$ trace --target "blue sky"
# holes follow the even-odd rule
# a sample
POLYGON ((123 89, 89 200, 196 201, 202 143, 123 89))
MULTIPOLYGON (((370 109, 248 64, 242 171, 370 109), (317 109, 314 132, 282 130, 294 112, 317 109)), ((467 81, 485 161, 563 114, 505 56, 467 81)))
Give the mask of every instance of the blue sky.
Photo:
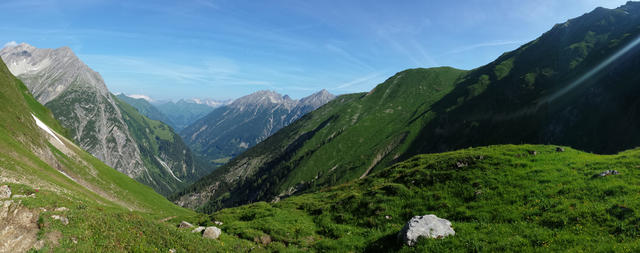
POLYGON ((470 69, 486 64, 502 54, 536 38, 555 24, 588 12, 599 6, 614 8, 623 4, 626 0, 540 0, 396 1, 337 1, 329 0, 307 1, 290 0, 276 1, 209 0, 153 1, 64 0, 3 0, 0 4, 0 37, 6 42, 25 42, 41 48, 71 47, 82 60, 102 75, 111 91, 129 94, 144 94, 156 99, 203 98, 227 99, 234 98, 259 90, 268 89, 299 98, 324 88, 335 94, 367 91, 394 74, 407 68, 445 66, 470 69))

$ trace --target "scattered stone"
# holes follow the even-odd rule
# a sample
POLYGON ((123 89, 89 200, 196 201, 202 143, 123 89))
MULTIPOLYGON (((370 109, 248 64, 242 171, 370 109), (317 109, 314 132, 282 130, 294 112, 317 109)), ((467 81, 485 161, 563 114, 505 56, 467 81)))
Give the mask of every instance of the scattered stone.
POLYGON ((562 147, 557 147, 556 150, 556 152, 563 152, 566 150, 562 147))
POLYGON ((529 155, 533 155, 533 156, 537 155, 537 151, 531 150, 528 151, 529 155))
POLYGON ((402 241, 405 244, 411 246, 415 245, 419 237, 433 238, 438 239, 451 235, 455 235, 455 232, 451 226, 451 222, 445 219, 438 218, 437 216, 430 214, 432 215, 416 216, 409 220, 398 235, 398 239, 402 241))
POLYGON ((272 242, 272 238, 268 235, 263 235, 258 238, 257 237, 255 238, 254 239, 255 242, 260 243, 263 245, 267 245, 271 243, 272 242))
POLYGON ((11 196, 11 190, 9 186, 7 185, 3 185, 1 186, 0 187, 0 199, 4 199, 12 197, 11 196))
POLYGON ((57 212, 65 212, 69 210, 68 208, 64 207, 57 207, 59 208, 55 208, 54 211, 57 212))
POLYGON ((58 215, 53 215, 50 217, 56 220, 59 220, 63 225, 67 225, 69 224, 69 220, 66 217, 58 215))
POLYGON ((71 239, 72 243, 77 244, 78 243, 78 239, 75 237, 71 237, 71 239))
POLYGON ((169 249, 169 253, 174 253, 177 251, 174 249, 169 249))
POLYGON ((15 194, 11 197, 14 198, 24 198, 28 197, 33 198, 36 196, 34 194, 26 195, 15 194))
POLYGON ((191 231, 193 233, 200 233, 204 230, 206 229, 204 228, 206 227, 200 226, 191 231))
POLYGON ((190 228, 194 227, 193 225, 185 221, 183 221, 179 224, 178 228, 190 228))
POLYGON ((223 222, 218 221, 214 221, 214 224, 219 225, 223 225, 223 222))
POLYGON ((617 175, 620 173, 616 170, 606 170, 606 171, 599 173, 598 176, 603 177, 611 175, 617 175))
POLYGON ((203 234, 203 238, 216 239, 221 235, 221 230, 218 228, 214 226, 210 226, 205 229, 203 234))
POLYGON ((390 220, 392 217, 388 215, 383 216, 386 218, 384 219, 390 220))
POLYGON ((457 161, 456 164, 457 167, 460 168, 467 167, 468 165, 467 163, 459 161, 457 161))

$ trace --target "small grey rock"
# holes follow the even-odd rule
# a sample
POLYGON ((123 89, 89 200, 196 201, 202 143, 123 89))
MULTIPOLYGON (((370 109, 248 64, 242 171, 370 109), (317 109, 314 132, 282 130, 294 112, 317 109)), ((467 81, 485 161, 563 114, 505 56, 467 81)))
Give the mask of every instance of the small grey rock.
POLYGON ((606 170, 606 171, 599 173, 598 176, 603 177, 611 175, 617 175, 620 173, 616 170, 606 170))
POLYGON ((0 187, 0 199, 4 199, 12 197, 11 196, 11 190, 9 186, 7 185, 3 185, 1 186, 0 187))
POLYGON ((59 208, 55 208, 54 211, 57 212, 65 212, 69 210, 68 208, 64 207, 57 207, 59 208))
POLYGON ((194 227, 193 225, 185 221, 183 221, 179 224, 178 228, 190 228, 194 227))
POLYGON ((556 150, 556 152, 563 152, 566 150, 562 147, 557 147, 556 150))
POLYGON ((535 155, 537 155, 537 151, 531 150, 528 151, 529 155, 537 156, 535 155))
POLYGON ((210 226, 205 229, 203 234, 203 238, 216 239, 221 235, 221 230, 218 228, 214 226, 210 226))
POLYGON ((193 233, 200 233, 204 230, 206 229, 204 228, 206 227, 200 226, 196 228, 191 231, 193 233))
POLYGON ((50 217, 56 220, 59 220, 63 225, 67 225, 69 224, 69 220, 66 217, 58 215, 53 215, 50 217))
POLYGON ((432 215, 416 216, 409 220, 398 235, 398 239, 402 241, 405 244, 411 246, 415 245, 419 237, 433 238, 438 239, 451 235, 455 235, 455 232, 451 226, 451 222, 445 219, 438 218, 437 216, 430 214, 432 215))

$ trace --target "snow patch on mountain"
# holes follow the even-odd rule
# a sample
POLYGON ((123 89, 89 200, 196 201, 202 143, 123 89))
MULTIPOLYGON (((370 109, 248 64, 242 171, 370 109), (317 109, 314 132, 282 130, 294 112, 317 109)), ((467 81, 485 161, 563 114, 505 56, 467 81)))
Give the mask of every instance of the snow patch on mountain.
POLYGON ((49 127, 40 120, 35 115, 31 114, 35 121, 36 121, 36 125, 42 129, 54 138, 61 144, 64 145, 64 144, 53 132, 49 127))

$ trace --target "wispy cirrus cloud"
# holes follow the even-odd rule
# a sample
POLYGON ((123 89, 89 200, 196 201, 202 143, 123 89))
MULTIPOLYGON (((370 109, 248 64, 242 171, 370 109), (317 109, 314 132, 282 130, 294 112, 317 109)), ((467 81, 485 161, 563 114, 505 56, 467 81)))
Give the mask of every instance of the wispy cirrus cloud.
POLYGON ((348 62, 361 68, 369 70, 373 70, 374 68, 369 65, 352 54, 338 46, 333 44, 326 44, 325 47, 327 50, 340 56, 348 62))
POLYGON ((522 41, 514 40, 503 40, 501 41, 493 41, 474 44, 456 48, 445 53, 444 55, 452 54, 456 54, 481 48, 490 47, 503 46, 520 44, 524 43, 522 41))
POLYGON ((118 74, 132 74, 144 76, 154 77, 167 80, 172 80, 174 84, 191 85, 253 85, 270 87, 271 82, 244 78, 233 60, 222 58, 206 60, 198 63, 190 64, 181 64, 169 62, 157 59, 153 59, 128 56, 86 54, 88 55, 78 55, 90 65, 93 65, 102 72, 118 74))
POLYGON ((364 76, 359 77, 350 81, 343 83, 333 88, 332 90, 341 91, 347 91, 351 92, 354 90, 361 90, 362 87, 358 87, 361 86, 373 86, 374 83, 378 81, 386 75, 386 73, 380 72, 374 72, 376 73, 371 73, 364 76), (347 89, 355 86, 359 86, 354 89, 347 89))

